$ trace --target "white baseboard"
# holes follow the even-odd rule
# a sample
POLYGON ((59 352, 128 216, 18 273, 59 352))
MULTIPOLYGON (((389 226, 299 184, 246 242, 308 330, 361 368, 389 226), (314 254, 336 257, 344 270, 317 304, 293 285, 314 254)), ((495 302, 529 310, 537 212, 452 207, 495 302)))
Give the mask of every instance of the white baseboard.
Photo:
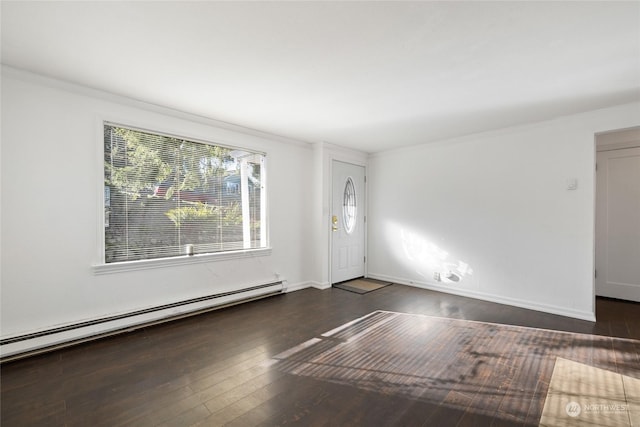
POLYGON ((298 291, 304 289, 306 289, 313 286, 311 282, 299 282, 301 283, 291 284, 287 284, 285 288, 286 293, 298 291))
POLYGON ((311 288, 322 290, 331 288, 331 283, 323 283, 312 281, 302 282, 295 284, 286 286, 285 292, 292 292, 304 289, 311 288))
POLYGON ((327 282, 322 283, 320 282, 311 282, 311 286, 317 289, 323 290, 331 288, 331 283, 327 282))
POLYGON ((575 310, 568 308, 544 304, 534 303, 527 301, 464 289, 444 286, 438 284, 418 281, 410 279, 394 277, 386 275, 373 273, 369 273, 368 277, 372 278, 424 289, 467 297, 507 305, 558 315, 594 322, 596 321, 595 312, 590 312, 575 310))

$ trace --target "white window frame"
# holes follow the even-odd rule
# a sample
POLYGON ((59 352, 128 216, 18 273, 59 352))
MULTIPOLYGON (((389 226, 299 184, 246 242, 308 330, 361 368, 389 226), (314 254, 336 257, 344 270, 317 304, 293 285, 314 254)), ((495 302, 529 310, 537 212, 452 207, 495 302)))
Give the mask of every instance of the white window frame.
POLYGON ((99 275, 124 272, 213 262, 269 256, 272 252, 269 236, 269 229, 267 171, 267 153, 254 148, 249 145, 244 147, 233 144, 195 136, 190 132, 179 129, 167 129, 161 126, 152 126, 136 124, 134 120, 111 120, 98 117, 96 127, 97 150, 96 154, 97 188, 96 193, 98 201, 97 228, 98 248, 97 261, 91 267, 94 274, 99 275), (199 143, 221 146, 226 148, 248 151, 262 155, 264 160, 262 181, 266 191, 261 191, 261 215, 265 220, 260 232, 262 240, 266 241, 266 246, 261 248, 246 249, 161 258, 105 263, 105 250, 106 246, 104 226, 105 222, 104 181, 104 125, 120 126, 125 128, 183 139, 199 143))

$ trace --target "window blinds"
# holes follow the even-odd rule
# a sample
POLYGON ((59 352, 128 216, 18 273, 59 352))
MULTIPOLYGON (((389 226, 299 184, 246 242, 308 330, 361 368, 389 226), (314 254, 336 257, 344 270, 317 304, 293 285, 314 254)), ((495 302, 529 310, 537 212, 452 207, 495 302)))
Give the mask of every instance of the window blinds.
POLYGON ((105 123, 104 128, 104 151, 105 263, 111 263, 266 247, 264 196, 264 154, 246 150, 229 148, 105 123))

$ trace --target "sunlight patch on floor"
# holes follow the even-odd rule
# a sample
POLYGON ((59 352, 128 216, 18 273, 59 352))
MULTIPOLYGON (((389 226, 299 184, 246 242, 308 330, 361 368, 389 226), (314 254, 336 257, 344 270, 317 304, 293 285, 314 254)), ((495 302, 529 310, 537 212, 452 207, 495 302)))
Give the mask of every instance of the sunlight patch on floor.
POLYGON ((548 391, 539 426, 552 427, 566 427, 591 425, 617 427, 640 426, 640 380, 613 372, 597 368, 562 358, 557 358, 548 391))

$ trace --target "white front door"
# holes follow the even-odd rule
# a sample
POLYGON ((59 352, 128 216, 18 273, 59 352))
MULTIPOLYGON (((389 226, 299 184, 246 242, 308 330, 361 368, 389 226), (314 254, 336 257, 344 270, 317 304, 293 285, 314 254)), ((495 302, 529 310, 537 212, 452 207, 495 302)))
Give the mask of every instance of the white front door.
POLYGON ((597 152, 596 213, 596 295, 635 301, 640 302, 640 147, 597 152))
POLYGON ((331 283, 337 283, 364 276, 365 268, 365 225, 364 220, 365 172, 364 167, 333 160, 332 167, 332 199, 330 228, 331 226, 331 251, 332 255, 331 272, 331 283))

